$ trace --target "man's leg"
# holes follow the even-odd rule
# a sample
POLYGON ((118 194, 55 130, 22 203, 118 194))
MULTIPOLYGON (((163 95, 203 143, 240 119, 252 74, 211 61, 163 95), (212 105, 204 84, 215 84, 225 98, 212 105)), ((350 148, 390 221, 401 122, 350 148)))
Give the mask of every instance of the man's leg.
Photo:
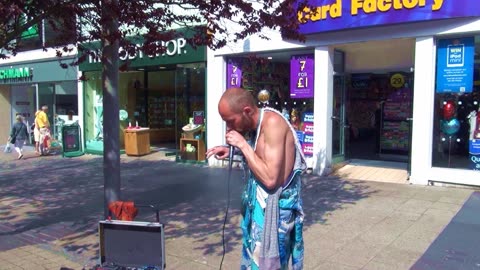
POLYGON ((40 131, 36 128, 34 128, 34 137, 35 147, 35 151, 38 155, 40 152, 39 145, 40 135, 40 131))
POLYGON ((25 143, 24 140, 16 140, 15 145, 15 149, 18 154, 18 159, 21 159, 23 156, 23 144, 25 143))
POLYGON ((40 131, 39 142, 40 154, 42 155, 46 154, 44 150, 45 144, 44 146, 45 137, 47 133, 47 129, 45 128, 41 128, 40 131))

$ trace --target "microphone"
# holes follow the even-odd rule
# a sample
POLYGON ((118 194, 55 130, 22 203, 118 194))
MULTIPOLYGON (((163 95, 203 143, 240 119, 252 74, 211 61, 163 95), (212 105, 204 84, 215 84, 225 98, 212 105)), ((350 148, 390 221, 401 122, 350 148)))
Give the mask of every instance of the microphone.
POLYGON ((232 165, 233 158, 234 152, 234 146, 230 145, 229 146, 229 158, 230 168, 232 165))

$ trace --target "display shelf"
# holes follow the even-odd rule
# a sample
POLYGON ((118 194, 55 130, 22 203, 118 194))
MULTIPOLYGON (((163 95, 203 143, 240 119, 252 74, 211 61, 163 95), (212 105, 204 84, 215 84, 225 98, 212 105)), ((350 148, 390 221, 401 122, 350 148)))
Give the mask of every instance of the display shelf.
POLYGON ((182 160, 186 160, 203 161, 205 160, 205 144, 203 140, 201 139, 193 139, 181 138, 180 141, 180 156, 182 160), (187 153, 186 148, 188 144, 189 144, 194 147, 195 147, 195 152, 188 152, 187 153))
POLYGON ((133 128, 124 130, 125 146, 125 154, 132 156, 140 156, 145 155, 150 153, 150 132, 149 128, 141 128, 137 129, 133 128))
POLYGON ((408 153, 410 146, 410 124, 408 120, 411 114, 411 102, 386 100, 382 109, 382 119, 380 145, 380 153, 391 152, 397 152, 408 153))
POLYGON ((148 111, 149 121, 148 121, 150 128, 162 128, 171 127, 174 125, 175 113, 175 97, 149 97, 148 107, 148 111))

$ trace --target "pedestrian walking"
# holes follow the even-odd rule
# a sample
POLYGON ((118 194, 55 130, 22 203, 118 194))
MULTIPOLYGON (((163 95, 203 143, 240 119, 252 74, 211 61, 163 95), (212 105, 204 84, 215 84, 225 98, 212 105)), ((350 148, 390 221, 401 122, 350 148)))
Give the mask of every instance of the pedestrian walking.
POLYGON ((16 122, 13 126, 10 135, 8 139, 9 142, 14 145, 15 150, 18 154, 18 159, 22 159, 23 157, 23 146, 25 145, 29 135, 28 134, 27 126, 23 123, 23 118, 21 115, 17 115, 16 118, 16 122))
POLYGON ((33 130, 34 140, 35 146, 34 144, 35 152, 38 156, 41 152, 40 149, 40 133, 39 126, 37 123, 37 117, 41 110, 37 110, 37 111, 35 114, 35 119, 31 129, 33 130))
POLYGON ((39 130, 39 146, 40 154, 42 155, 46 155, 47 153, 48 145, 46 145, 47 140, 50 135, 50 122, 49 122, 47 114, 48 110, 48 106, 44 105, 43 104, 41 111, 38 112, 35 119, 35 123, 39 130))

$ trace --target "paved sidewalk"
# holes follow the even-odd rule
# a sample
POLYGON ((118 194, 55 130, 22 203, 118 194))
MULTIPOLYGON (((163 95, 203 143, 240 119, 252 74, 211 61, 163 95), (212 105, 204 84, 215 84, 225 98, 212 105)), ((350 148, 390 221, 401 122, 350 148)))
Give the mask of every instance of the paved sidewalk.
MULTIPOLYGON (((401 184, 347 180, 336 177, 319 177, 307 175, 303 191, 306 216, 304 232, 305 240, 305 269, 351 270, 360 269, 409 269, 422 255, 452 219, 472 193, 472 189, 417 186, 401 184)), ((97 224, 103 213, 103 182, 102 157, 85 155, 77 158, 62 158, 58 156, 36 157, 28 152, 23 160, 15 160, 15 155, 9 156, 1 153, 0 158, 0 269, 59 269, 63 267, 73 269, 92 268, 98 261, 98 243, 97 224)), ((124 200, 133 200, 138 203, 158 205, 161 210, 160 217, 166 228, 166 253, 167 269, 191 270, 218 269, 222 254, 222 242, 221 235, 227 196, 226 169, 196 165, 180 164, 168 160, 159 152, 139 158, 122 156, 122 196, 124 200)), ((231 207, 226 228, 227 251, 223 269, 238 269, 240 256, 241 241, 239 199, 242 183, 240 170, 235 170, 231 185, 231 207)), ((136 220, 153 220, 153 215, 147 211, 142 211, 136 220)))

